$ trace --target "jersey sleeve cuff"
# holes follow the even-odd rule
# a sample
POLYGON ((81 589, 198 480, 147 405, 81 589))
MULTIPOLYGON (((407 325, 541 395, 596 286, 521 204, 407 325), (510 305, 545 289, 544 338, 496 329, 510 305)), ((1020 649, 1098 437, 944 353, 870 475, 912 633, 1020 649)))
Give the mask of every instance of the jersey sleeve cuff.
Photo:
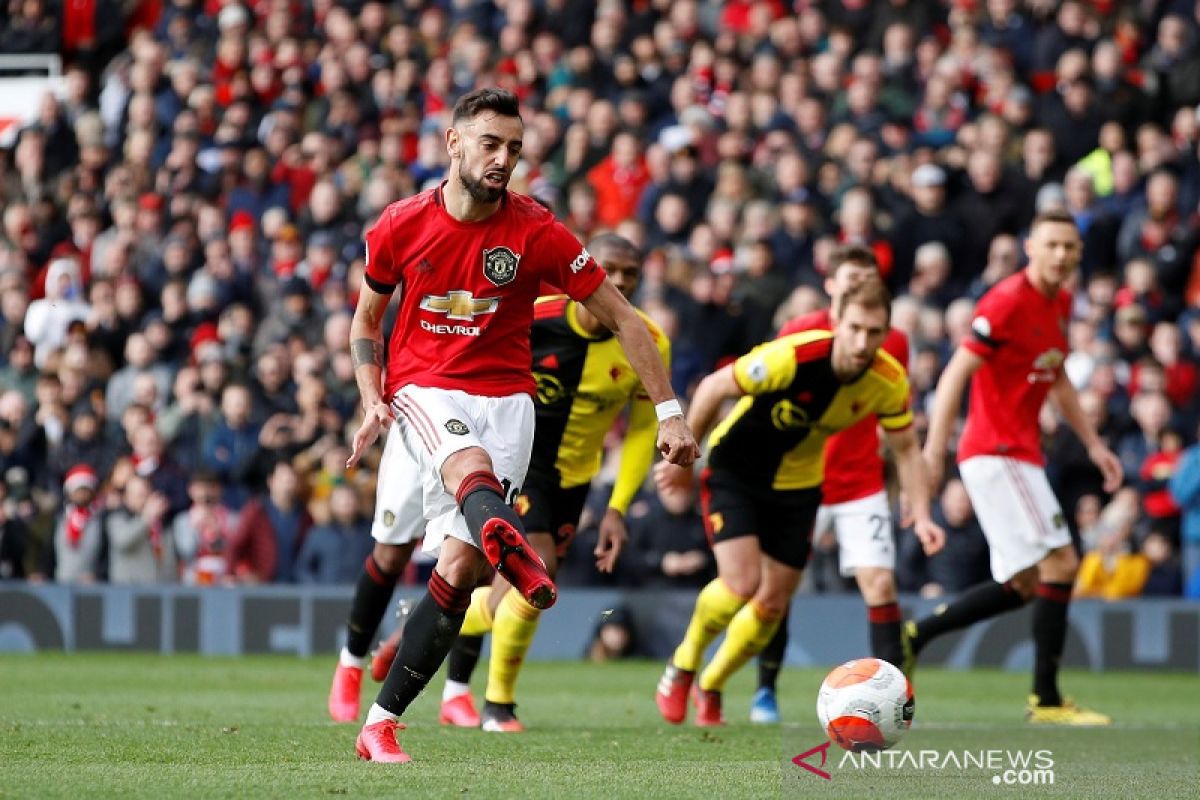
POLYGON ((379 294, 390 295, 395 291, 397 284, 385 282, 373 277, 369 273, 364 273, 364 281, 371 290, 379 294))
POLYGON ((593 294, 603 282, 607 276, 604 270, 597 267, 593 272, 593 275, 585 277, 583 283, 570 288, 569 293, 573 300, 579 302, 583 302, 593 294))
POLYGON ((973 353, 983 358, 989 358, 994 352, 998 343, 981 341, 972 334, 964 338, 961 343, 964 348, 973 353))

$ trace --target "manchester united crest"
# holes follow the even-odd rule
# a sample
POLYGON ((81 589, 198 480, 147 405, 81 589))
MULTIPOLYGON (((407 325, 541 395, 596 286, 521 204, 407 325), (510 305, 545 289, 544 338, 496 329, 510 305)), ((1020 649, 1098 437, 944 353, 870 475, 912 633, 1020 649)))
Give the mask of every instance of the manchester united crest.
POLYGON ((508 248, 502 246, 495 248, 483 250, 483 271, 486 278, 496 286, 503 286, 512 282, 515 278, 519 264, 520 256, 508 248))

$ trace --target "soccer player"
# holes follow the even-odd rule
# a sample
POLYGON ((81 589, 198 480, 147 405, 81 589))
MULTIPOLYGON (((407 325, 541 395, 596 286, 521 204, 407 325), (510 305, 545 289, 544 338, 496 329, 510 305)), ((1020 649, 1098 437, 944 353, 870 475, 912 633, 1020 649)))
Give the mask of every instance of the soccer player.
POLYGON ((456 103, 445 139, 450 161, 447 180, 439 186, 388 206, 366 237, 367 265, 351 328, 351 349, 366 416, 352 441, 351 465, 396 420, 404 448, 420 470, 426 549, 439 555, 428 589, 407 619, 400 649, 359 734, 356 746, 360 759, 397 763, 411 761, 396 739, 400 717, 442 663, 459 632, 473 590, 490 563, 531 607, 544 610, 556 601, 557 590, 510 505, 525 480, 532 444, 534 419, 530 337, 534 301, 542 281, 561 287, 616 335, 654 405, 659 424, 657 448, 669 462, 690 465, 698 451, 646 324, 573 235, 536 201, 506 189, 520 155, 524 128, 515 94, 488 87, 467 94, 456 103), (385 352, 382 319, 392 294, 402 284, 400 308, 385 352))
MULTIPOLYGON (((825 469, 821 487, 821 505, 817 512, 814 535, 833 529, 839 545, 839 566, 842 576, 854 576, 867 608, 872 654, 897 666, 902 664, 901 621, 894 576, 895 560, 891 515, 885 485, 885 468, 880 452, 877 418, 872 413, 848 428, 829 437, 825 445, 825 469)), ((837 308, 841 295, 849 288, 879 275, 874 253, 867 247, 847 245, 831 253, 824 287, 831 300, 831 307, 800 316, 783 326, 777 339, 805 330, 833 330, 834 324, 832 309, 837 308)), ((751 721, 768 723, 780 721, 775 689, 787 642, 786 614, 773 638, 759 656, 759 687, 752 702, 751 721)), ((881 347, 903 367, 907 368, 909 344, 904 332, 890 327, 881 347)))
MULTIPOLYGON (((767 342, 702 380, 689 411, 689 423, 699 436, 709 431, 724 401, 740 397, 732 411, 711 431, 707 468, 701 474, 701 501, 719 575, 701 591, 684 639, 674 652, 656 691, 657 706, 666 721, 680 724, 686 715, 688 695, 707 646, 727 627, 726 638, 694 686, 697 726, 722 725, 721 693, 727 679, 770 641, 801 579, 820 502, 826 437, 874 414, 878 418, 894 452, 900 481, 911 504, 916 533, 928 554, 939 550, 945 536, 930 517, 928 479, 912 424, 907 376, 901 364, 879 348, 889 332, 890 294, 877 277, 842 291, 835 312, 835 331, 806 331, 767 342)), ((660 466, 655 477, 667 485, 689 482, 692 472, 667 464, 660 466)))
POLYGON ((924 453, 935 485, 940 484, 951 434, 965 388, 970 383, 969 409, 957 448, 958 469, 990 548, 993 581, 970 588, 933 616, 905 624, 904 639, 910 654, 904 666, 911 675, 917 653, 935 637, 1033 601, 1034 681, 1026 716, 1032 724, 1109 725, 1109 716, 1078 707, 1060 694, 1057 677, 1067 629, 1068 609, 1078 561, 1063 513, 1045 475, 1038 416, 1045 399, 1050 396, 1103 475, 1105 491, 1115 491, 1124 479, 1120 462, 1104 444, 1082 410, 1076 392, 1062 368, 1069 349, 1066 334, 1072 298, 1066 287, 1083 255, 1081 238, 1073 218, 1064 211, 1048 211, 1034 218, 1025 247, 1029 266, 992 287, 978 302, 969 337, 955 352, 937 384, 924 453))
MULTIPOLYGON (((601 466, 603 440, 619 413, 629 405, 630 415, 618 473, 600 529, 595 555, 600 572, 611 572, 627 540, 625 514, 653 461, 656 420, 654 408, 615 338, 586 307, 562 295, 538 299, 531 332, 532 366, 538 389, 535 398, 535 433, 529 471, 515 506, 529 538, 553 577, 570 544, 592 481, 601 466)), ((537 627, 539 611, 509 590, 508 582, 498 575, 492 586, 475 590, 462 630, 449 656, 440 720, 444 723, 496 732, 519 732, 525 728, 515 715, 515 682, 537 627), (494 634, 483 713, 477 711, 468 686, 486 632, 494 634)), ((640 279, 642 255, 631 242, 614 234, 602 234, 588 242, 588 249, 626 299, 634 294, 640 279)), ((649 318, 644 317, 665 366, 669 365, 670 341, 649 318)), ((399 631, 379 648, 373 668, 399 645, 399 631)))

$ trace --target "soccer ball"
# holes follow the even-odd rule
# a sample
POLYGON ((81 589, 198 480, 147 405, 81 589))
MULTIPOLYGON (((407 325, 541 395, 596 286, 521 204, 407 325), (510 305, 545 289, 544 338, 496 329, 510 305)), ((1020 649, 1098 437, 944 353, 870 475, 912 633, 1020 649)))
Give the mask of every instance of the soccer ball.
POLYGON ((914 714, 914 697, 911 684, 900 670, 892 664, 876 658, 861 658, 844 663, 830 672, 821 685, 817 700, 817 710, 819 721, 829 738, 842 748, 853 752, 878 751, 895 745, 911 725, 914 714))

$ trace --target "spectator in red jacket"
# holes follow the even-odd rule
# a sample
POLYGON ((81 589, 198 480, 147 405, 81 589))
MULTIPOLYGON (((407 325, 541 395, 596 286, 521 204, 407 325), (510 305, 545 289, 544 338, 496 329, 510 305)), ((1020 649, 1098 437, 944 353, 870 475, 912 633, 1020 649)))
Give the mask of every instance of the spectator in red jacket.
POLYGON ((267 496, 253 499, 242 510, 230 553, 230 573, 234 581, 244 583, 290 583, 296 580, 295 567, 296 557, 312 524, 312 519, 303 505, 298 474, 290 462, 282 460, 275 464, 267 480, 267 496))

